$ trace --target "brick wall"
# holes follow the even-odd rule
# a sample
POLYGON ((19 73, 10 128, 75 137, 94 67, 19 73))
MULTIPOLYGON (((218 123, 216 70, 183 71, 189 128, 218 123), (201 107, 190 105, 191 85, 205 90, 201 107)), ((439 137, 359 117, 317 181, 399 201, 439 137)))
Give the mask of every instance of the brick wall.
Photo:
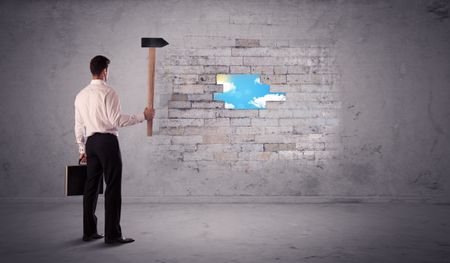
POLYGON ((306 165, 321 167, 326 160, 338 157, 339 145, 336 134, 341 103, 337 95, 336 84, 338 80, 332 52, 332 43, 314 44, 299 40, 278 40, 256 39, 187 37, 191 41, 183 41, 182 48, 176 45, 163 51, 158 63, 158 80, 161 84, 156 96, 158 112, 157 128, 152 143, 176 154, 176 159, 188 167, 199 170, 203 167, 222 167, 236 172, 241 171, 251 172, 262 169, 268 165, 276 166, 289 161, 299 167, 306 165), (222 92, 222 85, 216 85, 216 74, 260 74, 262 83, 270 84, 271 92, 286 92, 286 101, 278 102, 267 102, 267 108, 258 110, 233 110, 224 108, 224 101, 213 101, 213 92, 222 92))

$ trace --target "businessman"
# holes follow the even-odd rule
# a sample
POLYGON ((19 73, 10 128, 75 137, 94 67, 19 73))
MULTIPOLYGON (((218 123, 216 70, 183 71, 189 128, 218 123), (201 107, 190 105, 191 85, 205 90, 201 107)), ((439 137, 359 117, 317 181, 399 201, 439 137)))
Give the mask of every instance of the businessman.
POLYGON ((134 242, 134 238, 124 238, 120 225, 121 207, 121 194, 122 162, 118 139, 118 128, 137 124, 153 118, 155 114, 154 110, 145 108, 143 113, 128 115, 121 113, 121 107, 118 95, 107 83, 109 59, 99 55, 90 60, 90 70, 92 74, 92 81, 77 94, 74 102, 75 110, 75 135, 79 150, 81 162, 87 164, 87 178, 83 198, 83 241, 89 241, 104 238, 105 244, 134 242), (105 236, 97 233, 97 218, 95 213, 99 191, 99 183, 103 173, 106 185, 104 194, 105 202, 105 236))

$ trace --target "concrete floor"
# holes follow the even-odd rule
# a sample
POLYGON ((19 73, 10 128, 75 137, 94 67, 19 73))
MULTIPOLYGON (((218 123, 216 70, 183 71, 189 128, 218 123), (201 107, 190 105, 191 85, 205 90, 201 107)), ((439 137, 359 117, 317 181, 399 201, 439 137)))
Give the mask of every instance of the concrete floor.
MULTIPOLYGON (((392 262, 450 262, 450 205, 413 204, 409 203, 395 204, 390 203, 378 204, 191 204, 164 204, 122 203, 122 228, 124 235, 136 239, 134 243, 107 247, 102 240, 87 242, 81 241, 82 227, 82 203, 45 202, 41 203, 0 203, 1 217, 0 262, 98 262, 203 262, 207 263, 230 262, 392 262)), ((99 233, 103 233, 104 221, 104 206, 101 200, 97 209, 99 233)))

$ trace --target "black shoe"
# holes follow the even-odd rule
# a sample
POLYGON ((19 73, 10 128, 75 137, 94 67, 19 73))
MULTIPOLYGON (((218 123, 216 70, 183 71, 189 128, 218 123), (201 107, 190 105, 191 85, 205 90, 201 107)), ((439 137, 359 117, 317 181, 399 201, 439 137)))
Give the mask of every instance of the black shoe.
POLYGON ((95 239, 100 239, 104 237, 104 235, 95 233, 96 234, 93 234, 89 236, 83 236, 82 240, 85 241, 91 241, 95 239))
POLYGON ((118 238, 109 239, 105 238, 105 242, 106 244, 123 243, 130 243, 135 241, 135 240, 131 238, 127 238, 117 237, 118 238))

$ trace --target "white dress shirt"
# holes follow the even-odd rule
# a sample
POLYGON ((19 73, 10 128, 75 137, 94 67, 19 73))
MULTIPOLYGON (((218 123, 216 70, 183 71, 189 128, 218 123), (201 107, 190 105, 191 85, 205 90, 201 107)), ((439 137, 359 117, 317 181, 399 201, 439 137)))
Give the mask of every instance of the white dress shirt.
POLYGON ((75 110, 75 132, 76 142, 79 147, 79 153, 81 154, 85 153, 85 142, 89 136, 96 132, 105 133, 110 133, 118 136, 118 127, 123 127, 133 125, 144 121, 145 117, 144 113, 129 115, 121 114, 121 107, 118 95, 106 82, 100 79, 93 79, 90 83, 77 94, 74 102, 75 110))

